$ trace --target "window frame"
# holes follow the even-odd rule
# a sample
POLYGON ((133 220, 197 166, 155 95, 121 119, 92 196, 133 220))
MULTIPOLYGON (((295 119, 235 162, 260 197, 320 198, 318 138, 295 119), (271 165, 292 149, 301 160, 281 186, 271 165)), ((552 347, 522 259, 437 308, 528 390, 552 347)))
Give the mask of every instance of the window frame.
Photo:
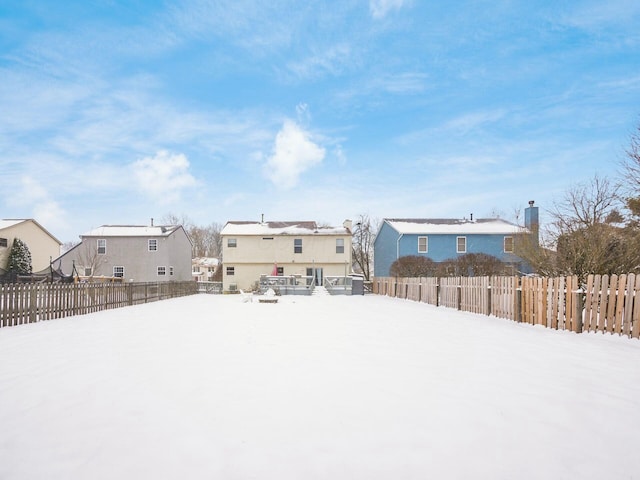
POLYGON ((514 253, 515 245, 514 237, 512 236, 504 236, 503 243, 503 252, 506 253, 514 253), (507 244, 508 240, 511 245, 509 250, 508 248, 507 250, 507 244))
POLYGON ((93 268, 91 267, 84 267, 84 276, 89 277, 93 276, 93 268))
POLYGON ((113 277, 116 278, 124 278, 125 276, 125 267, 123 266, 113 266, 113 277))
POLYGON ((227 238, 227 247, 230 248, 237 248, 237 238, 227 238))
POLYGON ((344 238, 337 238, 336 241, 336 254, 344 254, 345 252, 345 242, 344 238))
POLYGON ((418 246, 417 244, 418 249, 418 253, 428 253, 428 236, 418 236, 418 246), (421 249, 421 240, 424 240, 425 242, 424 249, 421 249))
POLYGON ((9 239, 1 237, 3 238, 0 238, 0 247, 4 248, 8 248, 8 240, 9 239))
POLYGON ((174 268, 173 266, 169 266, 169 276, 173 276, 174 274, 174 268))
POLYGON ((148 251, 151 252, 157 252, 158 250, 158 240, 156 239, 148 239, 148 251), (152 249, 152 242, 154 246, 152 249))
POLYGON ((96 242, 97 248, 97 254, 100 255, 106 255, 107 249, 107 243, 106 239, 97 239, 97 244, 96 242), (100 250, 102 249, 103 251, 100 250))
POLYGON ((235 276, 235 267, 233 266, 226 266, 226 270, 225 272, 226 276, 235 276))
POLYGON ((167 272, 167 270, 166 266, 157 266, 157 276, 166 276, 167 272))
POLYGON ((303 243, 302 238, 294 238, 294 254, 302 254, 303 252, 303 243))
POLYGON ((457 236, 456 239, 456 253, 463 253, 461 254, 467 253, 467 237, 465 236, 457 236), (460 243, 461 239, 464 243, 464 245, 463 249, 460 249, 460 243))

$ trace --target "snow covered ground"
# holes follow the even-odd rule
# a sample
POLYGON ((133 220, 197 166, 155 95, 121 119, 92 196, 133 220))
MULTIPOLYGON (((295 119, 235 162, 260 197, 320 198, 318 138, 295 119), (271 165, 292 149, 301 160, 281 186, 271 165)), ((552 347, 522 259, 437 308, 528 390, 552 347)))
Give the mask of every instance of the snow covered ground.
POLYGON ((242 303, 239 296, 199 295, 42 323, 0 329, 0 479, 481 479, 640 479, 640 342, 620 337, 562 332, 385 297, 282 297, 277 304, 242 303))

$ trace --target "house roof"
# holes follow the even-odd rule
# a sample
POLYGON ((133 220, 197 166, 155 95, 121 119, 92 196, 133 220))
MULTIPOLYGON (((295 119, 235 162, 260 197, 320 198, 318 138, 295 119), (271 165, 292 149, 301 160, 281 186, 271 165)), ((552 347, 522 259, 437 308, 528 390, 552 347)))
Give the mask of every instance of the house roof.
POLYGON ((80 237, 142 237, 165 236, 169 236, 182 226, 179 225, 155 226, 125 225, 103 225, 84 234, 80 237))
POLYGON ((461 219, 384 219, 393 229, 402 234, 514 234, 521 233, 527 230, 522 227, 502 219, 495 218, 473 220, 461 219))
POLYGON ((21 223, 27 222, 31 221, 37 226, 45 233, 49 236, 60 245, 63 244, 59 240, 46 229, 35 220, 33 219, 0 219, 0 230, 12 227, 21 223))
POLYGON ((351 235, 351 231, 347 228, 343 226, 339 227, 331 227, 319 226, 315 221, 303 221, 281 222, 280 221, 266 222, 236 221, 229 221, 224 227, 221 232, 222 235, 351 235))

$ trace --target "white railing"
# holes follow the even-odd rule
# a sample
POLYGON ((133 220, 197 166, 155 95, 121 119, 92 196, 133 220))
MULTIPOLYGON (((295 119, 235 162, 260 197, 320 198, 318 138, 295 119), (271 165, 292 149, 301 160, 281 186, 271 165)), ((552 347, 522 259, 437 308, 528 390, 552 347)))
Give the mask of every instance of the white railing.
POLYGON ((349 276, 324 276, 324 286, 330 294, 335 295, 345 294, 346 295, 351 295, 352 291, 352 283, 353 279, 349 276))
POLYGON ((261 293, 263 293, 270 289, 271 289, 278 294, 285 295, 289 294, 300 295, 310 295, 315 287, 314 278, 313 276, 292 275, 284 276, 278 276, 260 275, 259 286, 261 293))

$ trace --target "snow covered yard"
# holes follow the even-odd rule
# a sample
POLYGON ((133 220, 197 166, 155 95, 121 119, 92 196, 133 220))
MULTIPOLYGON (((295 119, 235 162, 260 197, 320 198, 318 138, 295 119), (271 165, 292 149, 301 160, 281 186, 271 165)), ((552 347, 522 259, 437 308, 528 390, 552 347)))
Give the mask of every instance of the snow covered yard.
POLYGON ((240 297, 199 295, 0 330, 0 479, 429 479, 621 479, 640 478, 640 342, 620 337, 562 332, 385 297, 281 297, 278 304, 242 303, 240 297))

